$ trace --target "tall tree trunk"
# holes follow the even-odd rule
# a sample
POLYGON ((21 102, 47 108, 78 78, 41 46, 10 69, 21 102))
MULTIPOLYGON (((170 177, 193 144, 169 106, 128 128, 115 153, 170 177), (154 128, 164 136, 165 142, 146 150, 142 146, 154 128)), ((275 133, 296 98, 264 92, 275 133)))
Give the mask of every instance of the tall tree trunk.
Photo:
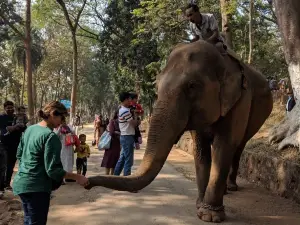
POLYGON ((270 142, 280 142, 279 149, 282 149, 286 147, 291 146, 299 147, 300 143, 300 135, 299 128, 300 122, 299 118, 300 114, 300 7, 299 0, 274 0, 275 10, 278 21, 279 28, 282 36, 286 61, 288 65, 289 73, 294 95, 296 101, 296 105, 287 118, 280 124, 274 127, 270 134, 270 142))
POLYGON ((76 33, 74 32, 72 32, 73 53, 73 75, 72 84, 71 101, 72 104, 71 108, 70 115, 71 120, 75 114, 76 110, 77 91, 77 89, 78 83, 77 85, 78 79, 78 51, 77 46, 76 33))
POLYGON ((43 104, 45 93, 43 90, 41 94, 40 104, 40 108, 44 107, 43 106, 43 104))
POLYGON ((36 114, 37 102, 37 86, 36 82, 37 78, 37 73, 33 73, 33 95, 34 111, 34 115, 36 114))
POLYGON ((58 100, 59 96, 59 92, 60 88, 59 89, 60 83, 60 77, 59 75, 57 81, 56 85, 55 98, 55 100, 58 100))
POLYGON ((27 89, 28 107, 29 121, 33 121, 32 120, 34 116, 33 97, 32 88, 32 72, 31 53, 31 33, 30 35, 31 29, 31 0, 26 0, 26 13, 25 32, 25 41, 24 41, 26 52, 26 60, 27 80, 27 89))
POLYGON ((21 99, 20 104, 23 105, 24 103, 24 95, 25 89, 26 75, 26 61, 24 58, 25 63, 24 61, 23 70, 23 75, 22 86, 21 99))
POLYGON ((228 7, 230 6, 231 0, 220 0, 221 11, 222 21, 222 31, 225 37, 227 46, 232 49, 233 49, 233 45, 231 27, 231 18, 232 16, 230 12, 229 11, 228 7))
POLYGON ((252 63, 253 53, 253 18, 254 4, 254 0, 250 0, 249 5, 249 51, 248 60, 248 64, 251 64, 252 63))
POLYGON ((279 26, 283 39, 284 51, 286 60, 288 65, 289 73, 293 89, 294 95, 298 101, 300 99, 300 7, 299 0, 277 0, 274 2, 279 26))
POLYGON ((5 93, 5 101, 7 101, 8 97, 8 86, 6 84, 5 93))
POLYGON ((140 79, 138 74, 136 74, 135 79, 135 91, 139 97, 140 94, 140 79))
POLYGON ((78 80, 77 76, 78 70, 78 53, 76 36, 76 32, 77 30, 80 17, 86 5, 87 1, 88 0, 83 0, 82 4, 77 14, 72 22, 67 9, 64 1, 62 0, 56 0, 56 1, 61 7, 63 12, 70 31, 72 35, 73 51, 73 73, 72 88, 71 99, 72 107, 71 105, 70 115, 71 121, 72 123, 72 119, 75 114, 76 107, 77 87, 78 80))

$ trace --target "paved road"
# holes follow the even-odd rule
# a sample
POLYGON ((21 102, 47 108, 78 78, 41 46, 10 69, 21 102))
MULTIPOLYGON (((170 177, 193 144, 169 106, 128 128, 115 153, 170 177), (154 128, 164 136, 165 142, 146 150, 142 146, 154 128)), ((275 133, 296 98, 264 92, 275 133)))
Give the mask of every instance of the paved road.
MULTIPOLYGON (((66 224, 79 225, 114 225, 118 224, 131 225, 200 225, 208 224, 199 220, 196 215, 195 202, 197 191, 196 185, 194 181, 195 177, 193 166, 193 158, 189 155, 179 150, 172 150, 167 162, 159 175, 152 184, 136 194, 131 193, 114 191, 100 187, 87 191, 75 184, 67 184, 57 191, 53 200, 49 215, 49 225, 62 225, 66 224)), ((300 225, 300 206, 290 201, 271 194, 263 189, 257 188, 243 180, 238 181, 243 188, 237 193, 230 193, 225 198, 225 203, 227 215, 227 220, 222 224, 227 225, 246 225, 250 224, 257 225, 300 225)), ((95 151, 88 163, 88 175, 103 174, 103 168, 99 167, 103 153, 95 151)), ((143 155, 143 150, 137 150, 135 156, 135 165, 138 166, 143 155)), ((91 143, 91 128, 89 125, 84 131, 88 136, 88 142, 91 143)))

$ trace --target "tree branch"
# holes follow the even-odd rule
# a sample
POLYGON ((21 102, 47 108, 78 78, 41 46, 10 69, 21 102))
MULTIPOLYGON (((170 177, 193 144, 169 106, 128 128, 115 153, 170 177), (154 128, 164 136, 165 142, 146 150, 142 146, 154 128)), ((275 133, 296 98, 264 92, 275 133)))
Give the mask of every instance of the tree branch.
MULTIPOLYGON (((277 24, 277 20, 273 19, 262 14, 260 16, 266 20, 270 22, 272 22, 276 24, 277 24)), ((249 13, 249 11, 245 6, 241 6, 243 9, 244 10, 248 13, 249 13)))
POLYGON ((78 27, 85 32, 94 36, 95 38, 93 39, 98 40, 99 39, 99 35, 92 32, 84 28, 78 23, 78 27))
POLYGON ((19 31, 14 25, 10 23, 8 19, 6 18, 4 14, 1 13, 0 16, 9 27, 23 40, 25 40, 25 38, 24 34, 21 34, 23 33, 19 31))
POLYGON ((98 40, 100 39, 93 37, 95 36, 91 36, 83 34, 76 34, 76 36, 84 37, 89 38, 94 40, 98 40))
POLYGON ((53 18, 51 18, 54 22, 61 26, 66 27, 66 25, 59 22, 53 18))
POLYGON ((57 2, 61 7, 63 11, 65 18, 72 33, 74 33, 75 29, 75 28, 72 23, 72 21, 71 21, 69 16, 68 11, 65 4, 63 0, 56 0, 57 2))
POLYGON ((83 11, 86 4, 87 0, 84 0, 84 1, 79 11, 75 20, 74 28, 75 30, 75 32, 78 26, 79 21, 81 14, 83 11))

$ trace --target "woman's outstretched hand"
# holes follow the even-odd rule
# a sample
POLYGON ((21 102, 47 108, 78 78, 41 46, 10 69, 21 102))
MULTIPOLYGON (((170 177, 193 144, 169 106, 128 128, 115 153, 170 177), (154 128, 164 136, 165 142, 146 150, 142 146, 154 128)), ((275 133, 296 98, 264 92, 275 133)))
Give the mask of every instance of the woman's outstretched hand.
POLYGON ((89 181, 88 178, 84 177, 86 176, 80 175, 79 176, 77 180, 77 183, 84 187, 85 187, 89 185, 89 181))

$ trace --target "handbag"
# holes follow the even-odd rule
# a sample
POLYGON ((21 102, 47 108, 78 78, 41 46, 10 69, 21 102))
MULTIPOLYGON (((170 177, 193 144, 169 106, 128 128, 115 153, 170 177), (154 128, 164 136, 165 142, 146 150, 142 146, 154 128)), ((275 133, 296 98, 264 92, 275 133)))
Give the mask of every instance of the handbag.
POLYGON ((99 140, 98 149, 101 150, 109 149, 111 144, 111 138, 112 140, 110 133, 107 131, 105 131, 101 136, 99 140))

